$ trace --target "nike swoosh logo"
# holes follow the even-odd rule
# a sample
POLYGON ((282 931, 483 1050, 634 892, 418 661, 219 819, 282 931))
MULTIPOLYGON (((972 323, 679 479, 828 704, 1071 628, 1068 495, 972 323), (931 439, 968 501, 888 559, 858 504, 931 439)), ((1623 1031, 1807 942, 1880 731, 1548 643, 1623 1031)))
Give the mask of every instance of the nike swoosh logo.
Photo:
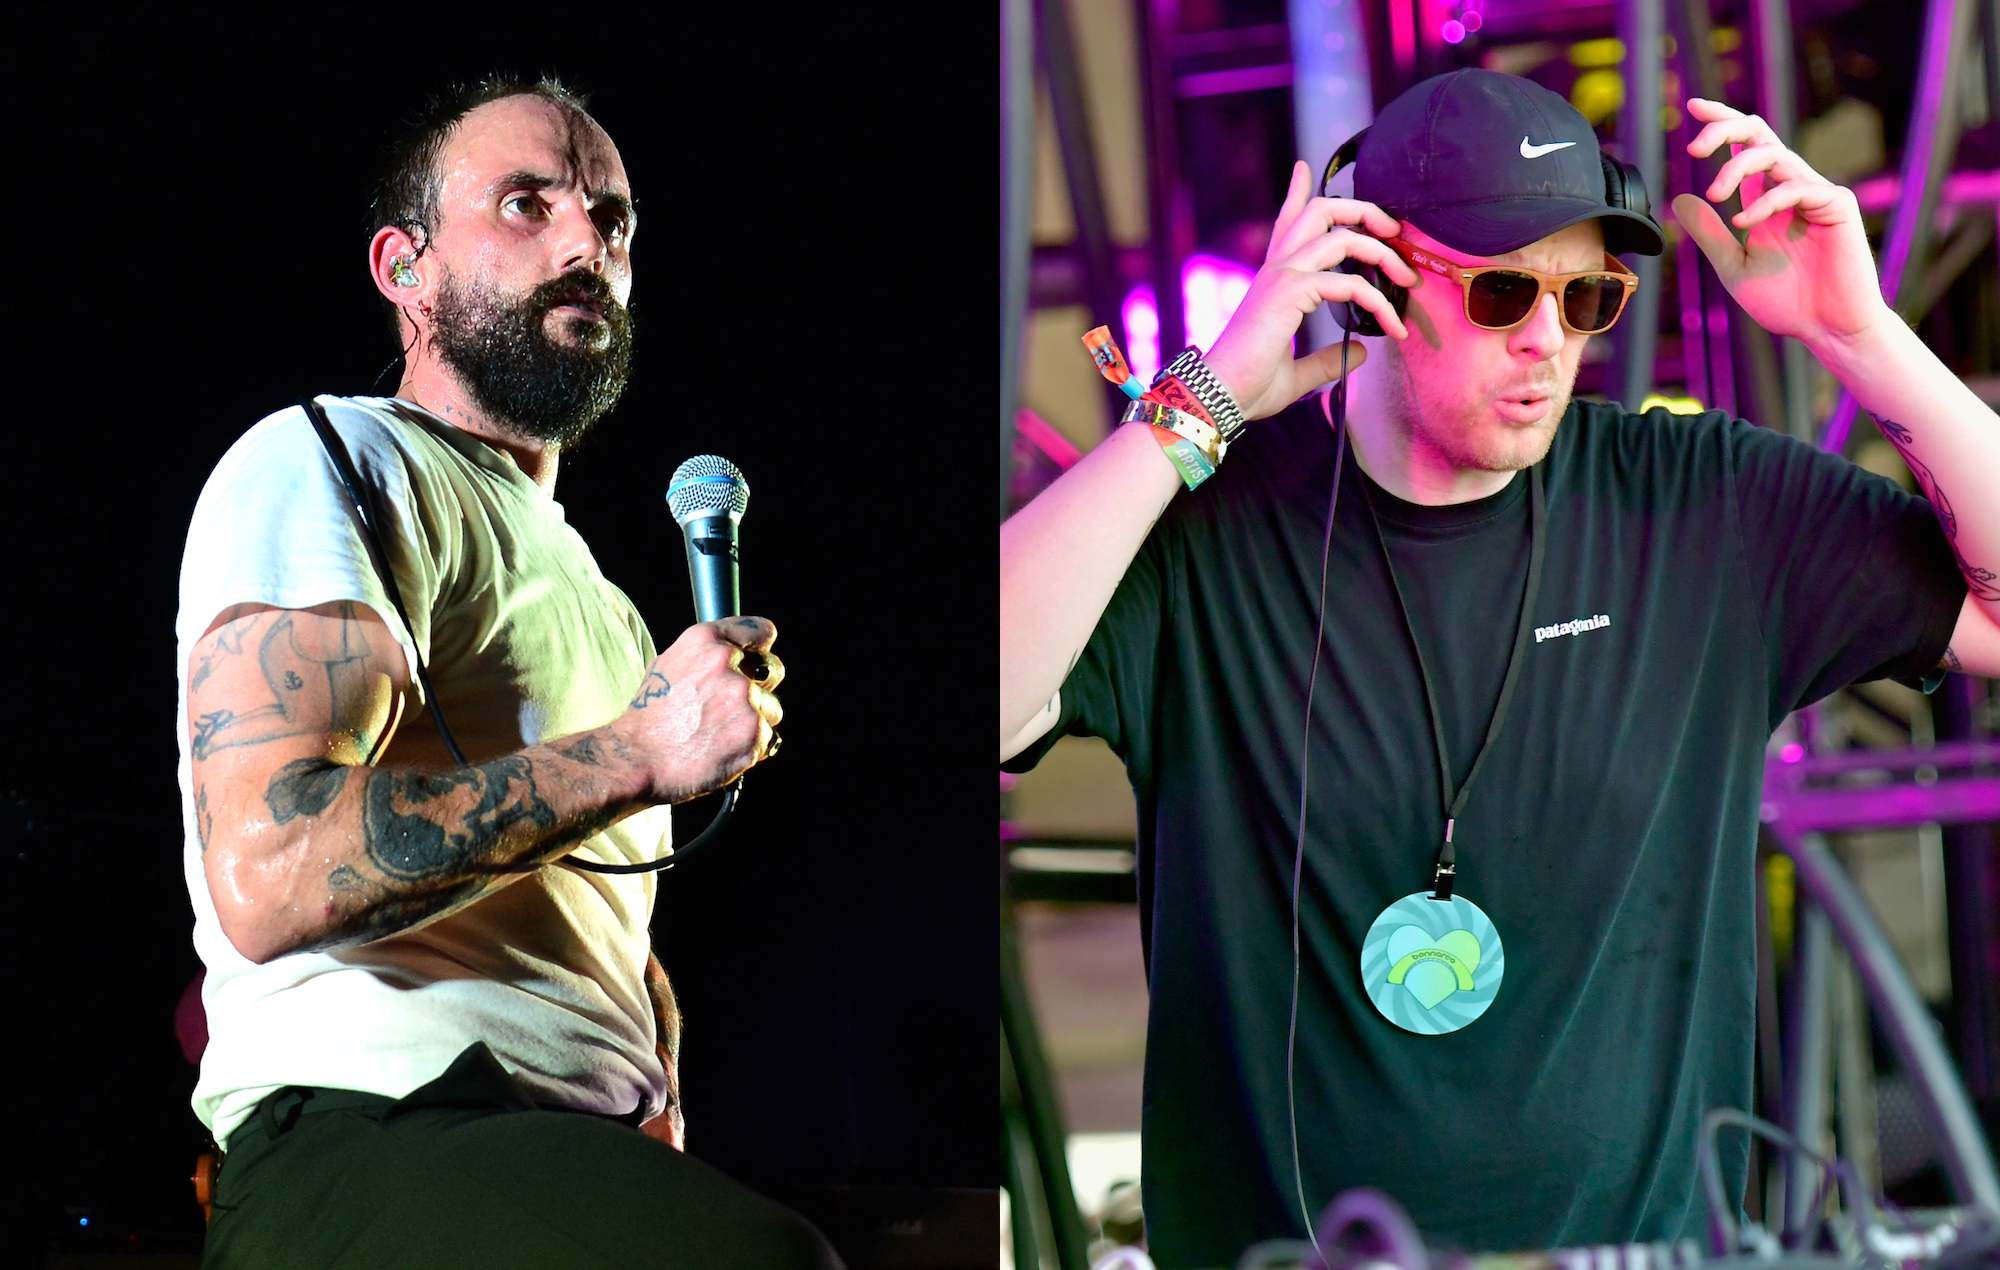
POLYGON ((1522 139, 1519 152, 1523 158, 1533 159, 1561 149, 1576 145, 1578 143, 1572 142, 1551 143, 1532 146, 1525 134, 1522 139))

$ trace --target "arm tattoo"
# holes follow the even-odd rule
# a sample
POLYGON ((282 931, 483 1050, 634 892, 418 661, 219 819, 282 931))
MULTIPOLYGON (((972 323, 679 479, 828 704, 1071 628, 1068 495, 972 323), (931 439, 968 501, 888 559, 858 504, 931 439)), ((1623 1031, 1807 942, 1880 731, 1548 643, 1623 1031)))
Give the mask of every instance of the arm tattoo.
MULTIPOLYGON (((204 713, 194 720, 191 751, 195 760, 204 760, 220 750, 324 731, 353 732, 361 749, 369 748, 362 721, 354 716, 352 703, 365 695, 357 690, 365 678, 365 662, 374 653, 352 615, 352 605, 344 605, 339 648, 314 652, 300 646, 292 616, 284 612, 271 624, 257 650, 260 670, 270 693, 270 701, 241 711, 225 708, 204 713)), ((190 682, 190 693, 210 676, 219 658, 239 654, 250 625, 219 638, 214 653, 205 659, 190 682)))
POLYGON ((206 853, 213 831, 214 816, 209 809, 206 785, 197 785, 195 797, 195 824, 199 846, 202 853, 206 853))
POLYGON ((437 879, 485 861, 499 837, 519 824, 536 829, 554 828, 558 818, 536 789, 532 760, 512 754, 474 767, 439 773, 392 769, 375 771, 364 790, 363 839, 369 859, 386 877, 407 882, 437 879), (466 788, 474 792, 475 805, 461 813, 442 812, 434 805, 466 788))
POLYGON ((310 946, 312 950, 319 951, 371 942, 401 932, 467 899, 485 885, 484 879, 466 878, 417 893, 403 893, 365 878, 356 870, 342 864, 328 875, 329 894, 354 893, 367 905, 330 936, 310 946))
POLYGON ((273 777, 266 790, 265 799, 276 823, 284 824, 300 816, 313 816, 325 811, 344 786, 351 768, 326 759, 301 759, 288 764, 273 777))
POLYGON ((1895 421, 1877 416, 1878 429, 1900 448, 1906 447, 1911 443, 1913 436, 1907 427, 1895 421))
MULTIPOLYGON (((517 754, 444 773, 388 768, 370 772, 362 794, 362 845, 377 877, 344 863, 327 873, 329 907, 340 896, 353 895, 361 905, 313 948, 326 949, 365 943, 400 932, 477 897, 501 870, 490 863, 504 853, 502 838, 523 826, 539 838, 522 860, 546 858, 603 830, 617 819, 617 809, 607 808, 580 816, 558 829, 558 818, 537 790, 533 760, 517 754), (475 801, 469 808, 461 806, 468 790, 475 801)), ((297 792, 300 800, 332 794, 312 781, 343 781, 350 767, 331 773, 324 762, 293 764, 306 786, 297 792)))
POLYGON ((637 695, 629 704, 632 709, 645 709, 654 701, 665 698, 670 694, 672 685, 658 671, 650 671, 643 682, 637 695))
POLYGON ((2000 601, 2000 574, 1969 561, 1960 546, 1957 535, 1958 525, 1952 504, 1931 470, 1911 453, 1912 434, 1905 425, 1878 416, 1876 422, 1880 431, 1895 445, 1929 499, 1971 593, 1976 598, 1987 602, 2000 601))
POLYGON ((630 762, 629 747, 614 737, 608 750, 603 738, 590 733, 585 733, 567 742, 551 746, 554 752, 581 765, 600 768, 612 766, 615 761, 630 762))
POLYGON ((189 684, 190 692, 200 687, 211 676, 219 659, 239 655, 242 651, 243 629, 232 629, 228 624, 219 630, 212 652, 202 659, 189 684))

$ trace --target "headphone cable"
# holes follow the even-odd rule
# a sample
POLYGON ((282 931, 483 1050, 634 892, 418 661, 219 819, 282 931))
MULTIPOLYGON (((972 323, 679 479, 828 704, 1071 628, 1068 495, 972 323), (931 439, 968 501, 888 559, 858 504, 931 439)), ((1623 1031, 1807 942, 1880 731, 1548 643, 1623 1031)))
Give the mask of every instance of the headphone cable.
POLYGON ((1296 1105, 1295 1065, 1301 978, 1300 899, 1309 787, 1308 776, 1313 699, 1324 636, 1325 604, 1332 535, 1346 449, 1345 419, 1351 333, 1344 325, 1341 349, 1341 378, 1332 391, 1332 419, 1335 435, 1335 466, 1323 538, 1316 630, 1305 701, 1301 755, 1300 802, 1291 895, 1291 934, 1292 972, 1286 1064, 1288 1111, 1295 1190, 1307 1236, 1322 1264, 1325 1260, 1304 1195, 1296 1105))

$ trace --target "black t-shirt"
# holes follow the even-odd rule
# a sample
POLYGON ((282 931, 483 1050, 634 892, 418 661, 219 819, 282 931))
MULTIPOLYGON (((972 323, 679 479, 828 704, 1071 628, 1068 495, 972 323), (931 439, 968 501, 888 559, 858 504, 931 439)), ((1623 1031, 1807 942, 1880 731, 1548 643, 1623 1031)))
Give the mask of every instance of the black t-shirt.
MULTIPOLYGON (((1857 679, 1923 676, 1941 659, 1966 590, 1928 504, 1832 455, 1740 421, 1573 403, 1545 461, 1547 560, 1531 638, 1508 720, 1456 826, 1460 891, 1485 909, 1505 942, 1505 983, 1485 1016, 1449 1035, 1415 1036, 1378 1015, 1359 982, 1362 937, 1389 902, 1427 888, 1444 821, 1422 682, 1363 495, 1368 479, 1349 453, 1332 537, 1324 644, 1314 702, 1300 935, 1303 958, 1295 1087, 1306 1205, 1315 1213, 1343 1188, 1376 1185, 1401 1201, 1428 1235, 1470 1248, 1505 1249, 1680 1238, 1701 1225, 1693 1149, 1697 1119, 1710 1108, 1750 1103, 1755 982, 1752 877, 1764 746, 1787 712, 1857 679)), ((1334 437, 1314 399, 1254 427, 1211 482, 1176 499, 1137 555, 1062 692, 1061 722, 1008 767, 1030 767, 1061 732, 1103 736, 1124 760, 1139 804, 1140 896, 1151 997, 1144 1112, 1144 1192, 1151 1245, 1162 1267, 1229 1266, 1256 1239, 1303 1235, 1292 1175, 1285 1066, 1291 967, 1290 888, 1299 805, 1300 753, 1334 437)), ((1518 618, 1529 552, 1526 474, 1493 497, 1447 508, 1412 505, 1369 487, 1438 690, 1455 781, 1469 769, 1492 714, 1518 618)), ((1726 1157, 1727 1193, 1741 1194, 1747 1151, 1739 1136, 1726 1157)))

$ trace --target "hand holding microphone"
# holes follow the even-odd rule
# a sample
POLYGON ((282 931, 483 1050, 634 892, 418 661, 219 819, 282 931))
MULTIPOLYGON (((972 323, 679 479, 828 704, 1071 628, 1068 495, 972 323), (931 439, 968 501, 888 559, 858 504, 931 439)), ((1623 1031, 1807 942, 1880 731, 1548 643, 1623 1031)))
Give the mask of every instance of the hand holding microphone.
MULTIPOLYGON (((719 456, 703 455, 686 460, 674 473, 666 496, 669 506, 683 532, 697 622, 714 623, 741 613, 738 543, 738 533, 749 495, 748 483, 733 463, 719 456)), ((743 674, 761 682, 769 675, 762 650, 747 647, 740 664, 743 674)))
POLYGON ((738 531, 750 491, 739 470, 726 459, 705 455, 688 460, 675 471, 666 498, 683 531, 697 622, 656 658, 623 721, 648 754, 654 771, 654 802, 681 802, 732 784, 749 767, 776 752, 782 711, 774 694, 785 674, 782 662, 769 651, 776 637, 775 627, 764 619, 740 615, 738 531))

